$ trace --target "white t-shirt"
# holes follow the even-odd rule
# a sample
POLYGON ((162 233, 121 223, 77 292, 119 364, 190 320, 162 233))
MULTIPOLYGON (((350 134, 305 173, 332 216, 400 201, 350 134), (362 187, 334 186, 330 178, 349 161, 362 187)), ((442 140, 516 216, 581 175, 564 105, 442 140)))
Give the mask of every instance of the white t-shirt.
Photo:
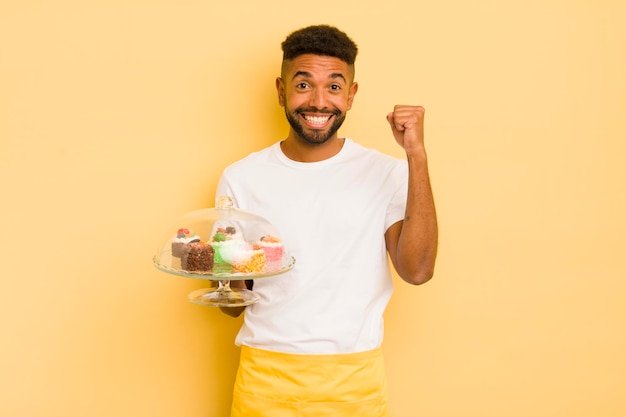
POLYGON ((351 353, 373 349, 381 345, 383 334, 383 314, 392 292, 393 286, 385 245, 384 234, 388 227, 404 218, 408 183, 407 162, 364 147, 346 138, 341 151, 327 160, 311 163, 296 162, 283 155, 279 142, 226 167, 219 182, 217 194, 231 196, 236 207, 264 217, 275 227, 289 252, 296 260, 294 268, 285 274, 254 280, 254 289, 261 301, 246 308, 244 322, 236 338, 236 344, 289 353, 316 354, 351 353))

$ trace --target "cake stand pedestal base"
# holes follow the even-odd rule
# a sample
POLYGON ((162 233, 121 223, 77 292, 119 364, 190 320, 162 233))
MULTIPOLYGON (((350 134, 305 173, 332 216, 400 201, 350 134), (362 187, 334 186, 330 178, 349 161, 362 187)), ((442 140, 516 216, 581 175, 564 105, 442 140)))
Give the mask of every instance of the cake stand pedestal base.
POLYGON ((260 298, 252 291, 245 289, 235 288, 231 288, 228 281, 219 281, 219 287, 202 289, 191 292, 188 296, 189 301, 200 305, 218 307, 238 307, 250 305, 256 303, 260 298))

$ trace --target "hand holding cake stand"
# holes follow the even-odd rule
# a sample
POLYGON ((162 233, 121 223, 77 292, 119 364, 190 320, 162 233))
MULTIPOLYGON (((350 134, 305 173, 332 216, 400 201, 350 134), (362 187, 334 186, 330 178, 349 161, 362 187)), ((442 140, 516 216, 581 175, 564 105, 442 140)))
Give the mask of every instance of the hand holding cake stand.
POLYGON ((218 307, 234 307, 250 305, 258 301, 258 296, 252 291, 245 288, 231 287, 231 281, 256 279, 270 277, 282 274, 292 269, 296 260, 289 254, 277 232, 267 220, 254 214, 234 208, 232 200, 224 195, 216 198, 216 207, 212 209, 203 209, 190 212, 181 217, 168 231, 153 260, 154 265, 160 270, 174 275, 216 281, 218 286, 194 291, 187 296, 190 301, 202 305, 218 307))

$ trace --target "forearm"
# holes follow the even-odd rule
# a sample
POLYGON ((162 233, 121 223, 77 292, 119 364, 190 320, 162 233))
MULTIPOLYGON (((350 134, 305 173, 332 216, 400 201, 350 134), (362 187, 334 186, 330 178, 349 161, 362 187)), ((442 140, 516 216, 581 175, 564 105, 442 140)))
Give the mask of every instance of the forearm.
POLYGON ((438 227, 435 206, 430 181, 426 153, 423 148, 407 154, 409 173, 407 202, 405 217, 398 237, 394 265, 401 278, 412 284, 421 284, 427 281, 433 276, 438 243, 438 227))

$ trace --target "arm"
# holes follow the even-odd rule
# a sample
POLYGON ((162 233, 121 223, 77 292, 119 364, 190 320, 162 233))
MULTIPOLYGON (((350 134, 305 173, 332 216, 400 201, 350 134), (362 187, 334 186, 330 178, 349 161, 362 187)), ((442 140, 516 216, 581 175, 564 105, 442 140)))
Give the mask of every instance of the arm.
POLYGON ((429 177, 426 153, 424 143, 424 108, 419 106, 412 106, 396 105, 393 112, 386 115, 397 143, 406 151, 409 171, 408 190, 405 219, 390 226, 385 235, 387 250, 393 265, 400 277, 407 282, 416 285, 424 283, 431 279, 433 275, 438 243, 438 230, 435 207, 429 177))

